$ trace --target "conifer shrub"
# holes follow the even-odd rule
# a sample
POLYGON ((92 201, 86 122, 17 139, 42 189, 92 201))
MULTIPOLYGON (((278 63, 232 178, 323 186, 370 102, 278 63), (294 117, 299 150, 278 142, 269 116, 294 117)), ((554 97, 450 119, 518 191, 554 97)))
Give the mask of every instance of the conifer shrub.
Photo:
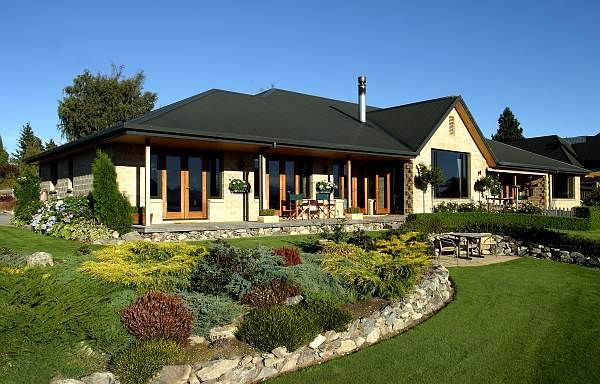
POLYGON ((194 315, 185 305, 181 296, 177 295, 170 295, 156 291, 149 291, 121 312, 121 316, 123 324, 128 331, 139 340, 158 339, 164 339, 173 340, 182 345, 187 344, 193 325, 194 315))
POLYGON ((217 296, 195 292, 183 291, 181 294, 185 301, 186 306, 194 313, 195 317, 193 325, 193 334, 207 337, 210 329, 230 323, 237 317, 245 312, 244 307, 236 303, 228 297, 223 295, 217 296))
POLYGON ((300 294, 300 290, 298 286, 292 283, 287 280, 278 278, 279 279, 273 279, 269 284, 255 284, 251 289, 243 298, 243 303, 255 306, 259 306, 279 304, 284 304, 287 298, 296 296, 300 294))
POLYGON ((142 291, 150 289, 172 291, 189 287, 189 276, 195 266, 206 253, 205 247, 180 243, 154 243, 142 241, 135 242, 128 242, 118 245, 107 246, 92 252, 95 259, 82 263, 79 270, 97 279, 119 284, 142 291))
POLYGON ((132 217, 133 210, 126 195, 120 192, 118 188, 116 169, 109 156, 102 151, 98 150, 92 167, 93 181, 92 200, 94 216, 99 222, 120 233, 125 233, 130 232, 133 220, 132 217))
POLYGON ((40 179, 33 171, 28 168, 26 168, 23 175, 18 179, 14 189, 14 194, 17 202, 14 211, 14 215, 13 220, 15 224, 22 225, 29 224, 34 214, 41 208, 42 204, 40 200, 40 179))
POLYGON ((342 331, 351 320, 352 316, 348 311, 334 304, 323 301, 313 301, 291 306, 278 305, 259 307, 245 315, 238 330, 237 336, 242 340, 255 347, 264 351, 270 351, 276 347, 283 346, 292 351, 309 342, 318 334, 328 330, 342 331))
POLYGON ((118 377, 122 384, 145 384, 165 365, 172 365, 180 362, 183 356, 183 352, 179 344, 171 340, 158 339, 142 341, 133 344, 113 358, 111 365, 111 369, 118 377))
POLYGON ((302 263, 302 260, 300 256, 300 252, 298 248, 292 247, 280 247, 272 249, 274 255, 281 256, 283 263, 283 265, 287 267, 287 266, 298 265, 302 263))

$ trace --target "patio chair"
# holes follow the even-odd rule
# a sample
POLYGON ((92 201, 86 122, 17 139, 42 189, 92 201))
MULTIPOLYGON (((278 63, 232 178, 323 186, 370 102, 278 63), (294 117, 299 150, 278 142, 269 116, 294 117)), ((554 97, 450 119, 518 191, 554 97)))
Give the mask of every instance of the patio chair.
POLYGON ((291 192, 288 196, 287 205, 284 209, 283 213, 290 219, 295 219, 302 218, 306 210, 302 203, 303 203, 304 195, 302 194, 291 194, 291 192))
POLYGON ((449 235, 439 235, 435 237, 435 245, 438 250, 438 259, 445 254, 451 254, 453 257, 458 258, 460 249, 457 239, 456 239, 449 235))
POLYGON ((318 209, 318 216, 324 215, 322 216, 324 217, 331 218, 331 204, 329 199, 330 195, 329 193, 318 193, 316 194, 316 198, 318 209))

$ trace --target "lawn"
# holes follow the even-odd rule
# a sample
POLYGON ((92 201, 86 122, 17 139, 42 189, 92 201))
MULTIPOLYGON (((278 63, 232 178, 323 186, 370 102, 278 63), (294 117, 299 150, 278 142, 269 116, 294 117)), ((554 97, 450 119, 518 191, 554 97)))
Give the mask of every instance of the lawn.
POLYGON ((585 383, 600 382, 600 318, 597 311, 600 306, 600 271, 573 265, 527 258, 483 267, 451 268, 451 274, 458 288, 455 300, 432 318, 406 333, 346 357, 275 379, 273 384, 302 383, 388 383, 393 382, 432 383, 444 382, 459 383, 585 383))
POLYGON ((582 231, 578 231, 564 230, 560 231, 576 237, 581 237, 586 238, 592 240, 600 240, 600 229, 592 229, 594 230, 582 231))

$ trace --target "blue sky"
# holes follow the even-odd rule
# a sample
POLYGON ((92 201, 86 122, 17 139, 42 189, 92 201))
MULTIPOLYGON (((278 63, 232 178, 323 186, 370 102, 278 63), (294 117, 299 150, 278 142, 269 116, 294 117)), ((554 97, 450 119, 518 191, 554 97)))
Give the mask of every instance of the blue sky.
POLYGON ((354 101, 356 97, 356 76, 364 73, 368 79, 367 102, 382 107, 460 93, 464 97, 480 127, 488 137, 496 130, 498 114, 508 105, 520 120, 527 136, 554 134, 566 136, 597 134, 600 130, 600 1, 535 1, 467 2, 457 1, 406 2, 244 1, 235 2, 129 1, 52 1, 6 2, 0 15, 0 134, 10 152, 14 151, 19 129, 29 120, 39 137, 61 141, 56 110, 63 88, 85 69, 108 72, 112 63, 125 65, 128 73, 143 69, 147 77, 146 89, 159 93, 158 107, 214 87, 250 93, 274 86, 280 88, 354 101))

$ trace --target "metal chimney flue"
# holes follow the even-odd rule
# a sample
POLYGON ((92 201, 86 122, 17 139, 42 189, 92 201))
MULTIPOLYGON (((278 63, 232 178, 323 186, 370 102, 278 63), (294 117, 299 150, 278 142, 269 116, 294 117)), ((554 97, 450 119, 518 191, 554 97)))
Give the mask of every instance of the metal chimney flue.
POLYGON ((359 120, 362 124, 366 122, 366 76, 362 75, 358 77, 358 82, 359 114, 359 120))

